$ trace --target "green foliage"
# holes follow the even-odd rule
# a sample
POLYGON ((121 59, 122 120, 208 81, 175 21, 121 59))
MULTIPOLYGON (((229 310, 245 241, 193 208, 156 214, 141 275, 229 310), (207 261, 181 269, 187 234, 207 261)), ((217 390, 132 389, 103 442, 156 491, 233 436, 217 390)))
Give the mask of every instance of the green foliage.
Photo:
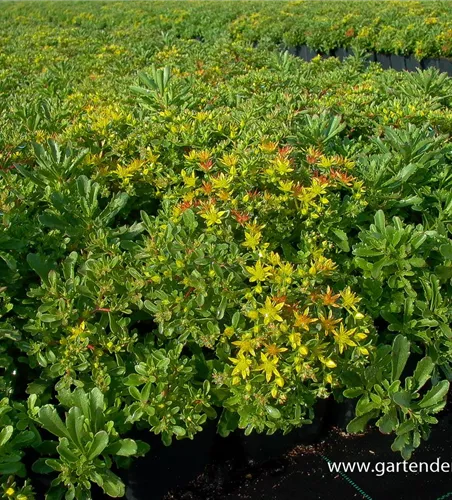
MULTIPOLYGON (((360 397, 350 431, 360 431, 373 419, 383 432, 396 434, 394 448, 407 458, 427 435, 444 403, 451 372, 452 201, 450 80, 433 69, 415 74, 384 72, 375 64, 363 64, 363 49, 393 50, 403 40, 407 52, 438 54, 434 43, 423 49, 425 40, 443 36, 439 15, 415 41, 404 31, 382 27, 357 1, 347 18, 339 7, 316 2, 307 21, 306 5, 286 4, 280 19, 269 24, 280 4, 254 2, 203 3, 201 17, 197 3, 159 3, 147 4, 79 3, 65 6, 8 4, 0 20, 14 36, 3 39, 5 69, 0 76, 0 371, 0 496, 16 500, 33 499, 32 478, 49 474, 49 498, 90 498, 92 482, 111 496, 123 496, 125 487, 113 471, 148 451, 146 445, 131 439, 133 429, 148 430, 170 445, 174 439, 193 439, 209 419, 217 419, 219 434, 287 431, 311 421, 318 398, 360 397), (310 64, 274 50, 281 40, 325 49, 356 42, 356 55, 343 61, 314 59, 310 64), (338 29, 331 30, 324 12, 340 16, 338 29), (27 456, 40 456, 31 468, 27 456), (248 42, 260 40, 257 51, 248 42)), ((431 3, 406 8, 405 21, 432 19, 431 3)), ((401 6, 373 4, 386 20, 401 6)))
POLYGON ((175 84, 171 76, 171 69, 167 66, 163 69, 158 69, 154 66, 151 67, 151 77, 143 73, 138 75, 143 87, 132 86, 131 91, 139 96, 144 106, 148 109, 155 111, 163 111, 167 109, 171 106, 175 106, 183 109, 194 103, 190 94, 190 86, 179 82, 175 84))
POLYGON ((452 268, 448 253, 451 240, 433 230, 426 231, 422 225, 416 226, 403 224, 397 216, 393 218, 394 225, 387 225, 383 211, 378 211, 375 217, 375 223, 358 235, 361 241, 353 250, 355 264, 362 272, 363 299, 374 317, 382 317, 388 324, 388 331, 402 333, 408 337, 418 353, 426 352, 439 366, 444 365, 447 373, 451 355, 451 334, 450 325, 452 319, 450 305, 451 296, 450 281, 452 274, 452 268))
POLYGON ((356 407, 356 417, 349 423, 347 428, 350 433, 362 432, 370 420, 377 419, 376 424, 381 432, 386 434, 395 433, 396 437, 391 448, 395 451, 399 451, 405 460, 409 460, 414 450, 419 447, 422 439, 428 439, 431 424, 437 423, 437 419, 433 416, 444 408, 449 385, 447 380, 437 381, 432 376, 435 365, 430 357, 424 357, 417 364, 412 376, 406 377, 402 385, 401 379, 410 353, 410 344, 406 337, 397 334, 391 347, 382 346, 377 350, 372 365, 364 369, 360 374, 360 385, 345 390, 344 395, 348 397, 360 397, 356 407), (431 389, 421 391, 428 382, 431 389))
MULTIPOLYGON (((98 484, 106 494, 112 497, 120 497, 124 495, 124 484, 110 469, 113 460, 117 457, 139 456, 147 452, 150 447, 142 442, 137 442, 131 439, 120 439, 116 430, 114 420, 106 421, 105 412, 104 395, 96 387, 87 394, 80 388, 71 393, 63 392, 60 400, 64 406, 69 407, 64 423, 53 405, 46 405, 40 408, 36 418, 43 428, 60 439, 55 448, 59 458, 40 458, 33 466, 34 472, 47 473, 53 470, 59 473, 57 478, 53 481, 48 494, 49 498, 60 498, 64 495, 66 499, 90 498, 90 482, 98 484)), ((107 410, 109 417, 114 418, 114 411, 111 407, 107 410)), ((45 443, 50 447, 51 443, 45 443)))

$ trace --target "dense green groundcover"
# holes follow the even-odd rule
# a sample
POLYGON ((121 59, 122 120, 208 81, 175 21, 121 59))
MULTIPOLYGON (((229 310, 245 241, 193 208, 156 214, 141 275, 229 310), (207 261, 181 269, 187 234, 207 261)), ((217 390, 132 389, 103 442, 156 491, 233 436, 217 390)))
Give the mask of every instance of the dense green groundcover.
MULTIPOLYGON (((359 398, 349 432, 360 432, 370 421, 394 437, 393 449, 408 459, 436 421, 435 416, 444 406, 452 370, 452 240, 452 80, 434 70, 409 74, 383 70, 376 64, 367 65, 359 53, 341 63, 335 58, 307 63, 275 50, 274 42, 262 40, 258 51, 228 28, 238 12, 258 9, 255 3, 230 3, 213 15, 213 4, 160 4, 73 3, 8 5, 2 12, 0 22, 7 35, 1 40, 0 107, 0 496, 18 500, 34 499, 33 482, 46 473, 53 481, 47 498, 89 498, 91 483, 99 484, 109 496, 123 496, 124 486, 114 471, 148 451, 148 445, 130 439, 133 427, 159 434, 168 446, 173 439, 192 438, 208 419, 218 418, 218 430, 223 436, 238 428, 251 432, 286 432, 311 420, 318 398, 359 398), (210 43, 192 38, 203 35, 210 43)), ((391 3, 378 8, 431 12, 445 4, 391 3)), ((281 8, 303 9, 303 4, 281 4, 281 8)))
POLYGON ((134 50, 146 40, 147 45, 152 44, 151 33, 169 32, 184 38, 197 37, 211 41, 227 33, 234 39, 255 42, 283 43, 289 46, 306 45, 317 51, 326 52, 341 47, 357 46, 369 50, 390 54, 413 55, 420 60, 426 57, 452 57, 452 11, 449 0, 397 1, 338 0, 326 2, 321 0, 297 1, 252 0, 248 1, 181 1, 126 2, 99 2, 81 1, 74 5, 67 2, 22 2, 18 3, 2 2, 3 9, 1 16, 8 34, 7 43, 33 30, 32 40, 27 36, 27 44, 35 45, 45 54, 53 51, 55 46, 65 46, 69 52, 76 53, 74 42, 83 34, 101 31, 103 37, 113 36, 117 45, 129 45, 132 38, 134 50))

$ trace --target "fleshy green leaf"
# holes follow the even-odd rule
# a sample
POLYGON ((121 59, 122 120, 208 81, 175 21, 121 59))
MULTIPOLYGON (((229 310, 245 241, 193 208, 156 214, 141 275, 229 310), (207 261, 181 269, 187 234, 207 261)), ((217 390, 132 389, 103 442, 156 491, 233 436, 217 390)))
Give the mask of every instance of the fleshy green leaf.
POLYGON ((88 456, 87 454, 88 459, 92 460, 93 459, 102 453, 108 444, 109 438, 107 432, 103 431, 99 431, 94 437, 93 441, 89 449, 88 456))
POLYGON ((391 357, 392 375, 392 381, 399 379, 404 369, 410 353, 410 343, 407 338, 402 335, 397 335, 393 343, 391 357))
POLYGON ((430 390, 428 391, 420 402, 419 405, 420 408, 424 408, 431 407, 437 404, 444 399, 448 392, 450 383, 446 380, 443 380, 437 384, 430 390))

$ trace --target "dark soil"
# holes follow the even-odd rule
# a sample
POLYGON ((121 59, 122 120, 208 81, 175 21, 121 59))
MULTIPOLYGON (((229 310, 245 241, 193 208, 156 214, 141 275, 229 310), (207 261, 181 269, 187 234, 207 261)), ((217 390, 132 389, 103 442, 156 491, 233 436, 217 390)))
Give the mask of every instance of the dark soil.
MULTIPOLYGON (((266 500, 290 500, 298 498, 305 500, 315 500, 333 497, 337 499, 398 500, 434 500, 452 498, 452 472, 387 472, 383 477, 373 472, 346 472, 345 477, 336 472, 330 472, 327 461, 338 462, 370 462, 372 467, 379 462, 402 462, 402 458, 390 449, 393 437, 384 435, 375 429, 363 435, 348 435, 343 429, 349 417, 349 407, 332 407, 330 403, 320 408, 320 419, 306 429, 284 436, 280 435, 266 436, 252 435, 247 437, 236 433, 225 439, 215 435, 213 426, 207 429, 202 440, 176 442, 169 448, 162 450, 152 449, 149 457, 138 461, 129 476, 127 499, 132 500, 231 500, 235 499, 266 500), (336 417, 331 420, 331 409, 336 417)), ((422 444, 410 461, 432 463, 436 461, 452 463, 452 404, 439 416, 440 423, 433 427, 430 439, 422 444)))

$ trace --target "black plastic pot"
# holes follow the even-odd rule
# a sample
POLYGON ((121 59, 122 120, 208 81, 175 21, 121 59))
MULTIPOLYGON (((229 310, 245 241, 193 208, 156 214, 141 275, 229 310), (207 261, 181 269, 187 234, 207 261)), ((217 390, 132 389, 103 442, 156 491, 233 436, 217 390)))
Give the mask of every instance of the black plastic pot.
POLYGON ((278 460, 297 445, 317 443, 326 433, 331 416, 335 425, 340 417, 340 410, 332 408, 332 400, 319 400, 315 407, 315 417, 313 423, 294 430, 285 436, 280 432, 270 435, 253 433, 246 437, 240 429, 231 434, 225 439, 217 434, 217 421, 209 421, 204 430, 195 436, 193 440, 184 439, 179 441, 174 440, 170 447, 165 447, 158 436, 154 436, 147 431, 137 432, 133 437, 150 443, 151 450, 145 457, 134 460, 131 470, 119 471, 126 485, 126 499, 131 500, 148 500, 152 491, 152 500, 162 499, 170 491, 183 490, 192 481, 202 474, 207 478, 208 486, 212 493, 220 494, 224 484, 230 483, 237 471, 278 460))
POLYGON ((422 69, 429 69, 427 68, 433 67, 439 69, 439 59, 437 58, 426 58, 421 61, 421 65, 422 69))
POLYGON ((391 55, 390 57, 391 67, 397 71, 401 71, 406 69, 405 61, 405 57, 398 55, 391 55))
POLYGON ((446 73, 450 76, 452 76, 452 59, 442 58, 439 61, 439 68, 441 72, 445 72, 446 73))
POLYGON ((379 53, 377 54, 376 55, 376 61, 380 63, 383 69, 390 69, 391 67, 391 59, 389 55, 379 53))
POLYGON ((421 68, 420 62, 412 56, 408 56, 410 57, 405 57, 405 64, 406 70, 411 72, 415 72, 416 70, 421 68))
POLYGON ((297 55, 301 58, 308 62, 318 55, 316 51, 312 50, 311 48, 306 45, 305 45, 298 47, 298 51, 297 55))
POLYGON ((320 52, 320 54, 322 57, 323 58, 328 58, 333 57, 335 56, 335 52, 334 50, 330 50, 326 52, 320 52))
POLYGON ((204 471, 207 465, 212 462, 215 443, 219 437, 216 433, 217 421, 209 421, 202 432, 196 435, 193 440, 185 439, 179 441, 174 440, 170 447, 164 446, 159 436, 155 436, 147 431, 140 432, 135 438, 144 440, 150 444, 151 449, 145 457, 134 460, 132 467, 126 471, 119 471, 126 485, 126 499, 131 500, 146 500, 151 498, 155 500, 163 498, 170 490, 184 487, 204 471))
POLYGON ((354 399, 346 399, 340 403, 336 402, 333 398, 330 402, 330 405, 328 413, 329 417, 326 423, 328 428, 333 427, 337 427, 345 431, 349 423, 355 416, 355 412, 356 404, 359 398, 354 399))
MULTIPOLYGON (((347 471, 345 475, 331 470, 326 463, 350 463, 359 460, 374 465, 401 461, 401 457, 390 450, 394 435, 383 435, 377 429, 372 429, 364 435, 349 436, 336 429, 329 433, 319 446, 301 446, 294 449, 289 455, 285 454, 278 456, 274 459, 260 464, 255 463, 234 472, 232 464, 228 472, 229 480, 224 481, 222 489, 214 489, 217 482, 214 471, 209 470, 187 489, 167 495, 166 500, 235 500, 239 499, 258 500, 292 500, 299 497, 305 500, 316 500, 328 498, 333 495, 338 498, 361 498, 374 499, 389 498, 434 500, 440 498, 449 498, 452 494, 449 474, 426 472, 416 474, 399 471, 381 476, 377 474, 364 474, 360 471, 347 471)), ((450 401, 445 411, 441 412, 438 425, 434 426, 428 443, 423 443, 414 456, 414 461, 434 464, 435 461, 446 462, 450 452, 451 442, 452 409, 450 401)), ((334 410, 334 403, 329 399, 328 404, 327 416, 347 407, 341 402, 334 410)), ((148 497, 156 500, 150 493, 148 497)))
POLYGON ((280 432, 270 435, 252 433, 248 436, 244 436, 243 432, 240 433, 243 450, 249 463, 262 463, 280 457, 298 445, 303 444, 312 444, 320 441, 326 430, 327 416, 330 408, 330 404, 329 400, 320 400, 316 403, 315 410, 315 417, 312 423, 308 424, 296 429, 285 435, 280 432))
POLYGON ((347 49, 345 48, 336 48, 334 52, 335 57, 339 58, 342 61, 352 53, 347 49))

